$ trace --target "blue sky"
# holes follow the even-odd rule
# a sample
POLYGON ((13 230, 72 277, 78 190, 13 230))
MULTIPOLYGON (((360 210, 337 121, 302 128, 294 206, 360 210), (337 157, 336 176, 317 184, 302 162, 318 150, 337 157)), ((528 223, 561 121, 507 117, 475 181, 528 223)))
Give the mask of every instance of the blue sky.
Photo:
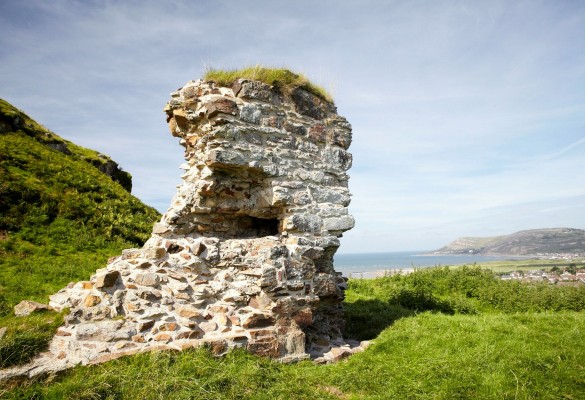
POLYGON ((302 73, 332 91, 339 111, 353 126, 354 167, 350 170, 351 210, 357 226, 343 236, 341 253, 436 249, 458 237, 501 235, 525 229, 556 227, 585 228, 585 2, 575 1, 218 1, 127 1, 1 0, 0 5, 0 95, 64 138, 108 154, 133 176, 135 195, 164 213, 179 182, 182 148, 169 133, 162 110, 172 91, 192 79, 200 78, 207 67, 232 68, 258 64, 284 66, 302 73))

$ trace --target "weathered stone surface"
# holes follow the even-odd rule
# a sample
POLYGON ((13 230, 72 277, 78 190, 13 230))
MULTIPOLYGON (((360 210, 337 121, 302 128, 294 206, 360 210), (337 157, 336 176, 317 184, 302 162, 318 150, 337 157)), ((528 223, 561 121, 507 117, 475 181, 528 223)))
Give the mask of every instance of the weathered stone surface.
POLYGON ((154 320, 147 320, 149 321, 140 322, 138 325, 138 330, 141 332, 146 331, 150 329, 154 326, 156 321, 154 320))
POLYGON ((167 333, 160 333, 154 336, 154 340, 157 341, 167 342, 171 340, 173 336, 167 333))
POLYGON ((153 233, 156 234, 163 234, 169 232, 169 227, 164 224, 160 223, 155 223, 153 229, 153 233))
POLYGON ((332 111, 332 106, 326 102, 320 99, 316 96, 300 88, 296 88, 292 93, 292 99, 294 103, 296 111, 301 114, 317 119, 322 119, 332 111))
POLYGON ((270 326, 274 326, 275 318, 267 314, 261 313, 253 313, 247 315, 241 325, 245 328, 261 328, 270 326))
POLYGON ((174 322, 169 322, 163 324, 158 327, 160 331, 174 331, 178 329, 178 324, 174 322))
POLYGON ((343 292, 347 283, 334 271, 333 260, 342 232, 352 228, 355 222, 346 209, 350 200, 346 171, 351 165, 351 154, 346 151, 351 141, 351 127, 332 105, 301 88, 286 95, 261 82, 238 80, 230 89, 199 80, 190 82, 173 94, 165 110, 171 131, 185 148, 186 163, 182 165, 183 179, 169 209, 154 226, 151 237, 141 249, 126 249, 88 281, 72 284, 50 297, 50 305, 59 311, 67 307, 72 310, 51 343, 48 352, 21 371, 28 375, 111 359, 126 353, 168 348, 181 349, 207 344, 215 354, 223 354, 236 346, 254 353, 289 361, 306 359, 309 355, 325 362, 344 357, 347 350, 330 351, 335 346, 350 349, 341 337, 343 292))
POLYGON ((84 289, 88 289, 88 290, 93 288, 95 284, 94 282, 81 282, 83 290, 84 289))
POLYGON ((87 307, 92 307, 101 303, 101 297, 94 295, 88 295, 84 300, 84 306, 87 307))
POLYGON ((238 79, 232 86, 233 93, 237 96, 242 98, 262 101, 265 102, 269 102, 273 99, 273 94, 270 86, 264 83, 256 81, 251 81, 242 79, 238 79))
POLYGON ((227 342, 223 340, 217 340, 209 343, 209 344, 212 354, 216 355, 220 355, 226 352, 228 348, 227 342))
MULTIPOLYGON (((208 163, 212 166, 248 166, 248 161, 239 153, 234 151, 222 150, 217 149, 210 152, 208 158, 208 163)), ((231 192, 227 194, 232 194, 231 192)), ((211 187, 208 189, 212 189, 211 187)))
POLYGON ((270 298, 266 293, 262 292, 259 295, 251 297, 249 302, 248 305, 255 309, 262 311, 263 310, 267 308, 272 302, 270 298))
POLYGON ((304 332, 300 331, 291 332, 286 336, 285 343, 285 349, 287 354, 292 356, 305 355, 305 350, 306 336, 304 332))
POLYGON ((351 351, 349 349, 341 347, 335 347, 331 349, 331 354, 334 360, 339 360, 347 357, 351 355, 351 351))
POLYGON ((248 343, 247 350, 252 353, 262 356, 271 357, 275 358, 280 356, 281 354, 277 340, 273 337, 269 337, 271 338, 267 338, 248 343))
POLYGON ((216 323, 212 321, 207 321, 200 324, 199 323, 199 328, 204 331, 203 332, 207 333, 214 332, 217 328, 217 323, 216 323))
POLYGON ((195 307, 187 305, 181 305, 176 307, 177 314, 181 317, 190 319, 191 318, 195 318, 201 316, 202 312, 202 311, 195 307))
POLYGON ((316 233, 321 230, 323 221, 319 216, 312 214, 306 213, 301 214, 296 214, 286 220, 285 225, 286 228, 291 231, 296 231, 310 233, 316 233))
POLYGON ((333 231, 343 231, 348 230, 354 227, 355 221, 352 216, 347 215, 345 216, 341 216, 334 218, 328 218, 324 219, 324 226, 326 230, 333 231))
MULTIPOLYGON (((153 247, 155 248, 150 248, 145 251, 145 257, 151 259, 158 259, 163 258, 166 254, 167 253, 165 248, 163 247, 153 247)), ((165 233, 163 232, 165 231, 161 232, 159 233, 165 233)))
POLYGON ((203 332, 202 331, 197 329, 197 330, 184 331, 184 332, 179 333, 176 337, 177 340, 186 339, 198 339, 202 337, 203 336, 203 332))
MULTIPOLYGON (((254 124, 259 124, 261 115, 261 108, 252 104, 244 104, 240 110, 240 119, 245 122, 248 122, 254 124)), ((248 134, 243 138, 252 143, 258 144, 262 144, 260 135, 248 134)))
POLYGON ((308 131, 308 136, 315 141, 320 142, 326 142, 326 141, 328 137, 328 132, 325 126, 325 125, 319 123, 312 126, 308 131))
POLYGON ((107 321, 79 324, 76 328, 76 339, 79 340, 105 341, 106 342, 112 341, 119 337, 125 337, 124 333, 120 330, 124 324, 123 321, 107 321))
POLYGON ((157 273, 144 273, 142 274, 138 274, 135 279, 135 282, 140 285, 145 286, 152 286, 152 287, 156 286, 160 283, 160 279, 157 273))
POLYGON ((116 282, 120 276, 120 272, 118 271, 110 271, 106 273, 98 276, 97 276, 94 286, 99 289, 102 288, 106 288, 114 286, 116 282))
POLYGON ((52 308, 50 306, 33 301, 23 300, 14 307, 14 314, 17 316, 26 316, 31 314, 35 312, 42 311, 51 310, 52 308))
POLYGON ((237 105, 234 101, 224 98, 213 100, 206 104, 207 110, 207 114, 208 118, 212 118, 216 116, 221 113, 226 114, 236 115, 238 111, 237 105))
POLYGON ((297 312, 293 317, 294 320, 300 328, 305 328, 309 326, 312 325, 313 321, 313 314, 310 308, 306 308, 297 312))

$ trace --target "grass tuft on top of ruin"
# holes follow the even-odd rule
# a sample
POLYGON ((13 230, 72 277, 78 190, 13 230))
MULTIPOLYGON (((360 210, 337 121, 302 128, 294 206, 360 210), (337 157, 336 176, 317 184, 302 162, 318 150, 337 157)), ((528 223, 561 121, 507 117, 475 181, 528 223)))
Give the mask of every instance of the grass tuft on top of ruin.
POLYGON ((238 79, 246 79, 260 81, 276 87, 284 93, 290 93, 297 88, 301 88, 332 104, 334 103, 332 96, 324 88, 309 81, 307 77, 302 74, 298 74, 284 68, 268 68, 258 65, 250 67, 231 70, 223 70, 211 68, 205 72, 204 79, 208 81, 213 81, 222 86, 230 86, 238 79))

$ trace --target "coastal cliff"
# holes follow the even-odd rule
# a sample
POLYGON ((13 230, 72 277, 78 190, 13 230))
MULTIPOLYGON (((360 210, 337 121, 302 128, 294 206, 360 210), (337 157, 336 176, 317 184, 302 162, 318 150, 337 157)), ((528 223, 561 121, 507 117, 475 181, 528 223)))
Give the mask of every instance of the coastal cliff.
POLYGON ((565 254, 580 255, 585 254, 585 230, 569 228, 549 228, 520 231, 509 235, 494 237, 466 237, 460 238, 441 248, 431 254, 470 254, 524 256, 540 256, 565 254))

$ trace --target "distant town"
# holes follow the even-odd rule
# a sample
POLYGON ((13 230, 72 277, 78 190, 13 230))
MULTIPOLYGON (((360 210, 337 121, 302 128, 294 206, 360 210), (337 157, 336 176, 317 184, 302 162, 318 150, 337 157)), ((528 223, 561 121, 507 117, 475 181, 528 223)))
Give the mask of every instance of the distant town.
POLYGON ((516 280, 526 282, 543 282, 551 284, 570 285, 578 285, 585 284, 585 268, 581 267, 577 268, 577 264, 573 263, 565 267, 560 267, 554 266, 548 270, 540 269, 536 269, 525 271, 520 271, 520 270, 500 275, 500 279, 505 280, 516 280))

